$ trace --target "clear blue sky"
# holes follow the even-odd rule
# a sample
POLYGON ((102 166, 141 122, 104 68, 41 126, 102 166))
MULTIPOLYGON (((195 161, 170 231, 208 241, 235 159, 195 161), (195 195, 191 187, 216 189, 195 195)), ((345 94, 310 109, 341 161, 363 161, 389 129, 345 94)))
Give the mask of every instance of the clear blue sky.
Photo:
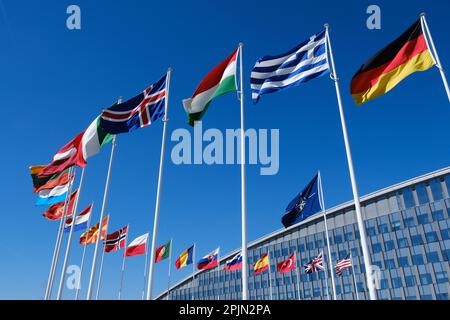
MULTIPOLYGON (((103 107, 109 106, 118 96, 132 97, 161 76, 169 66, 173 67, 169 130, 186 126, 181 100, 190 96, 204 75, 244 41, 246 128, 280 128, 280 170, 276 176, 260 176, 258 165, 247 168, 248 236, 250 241, 281 227, 280 218, 290 200, 308 182, 318 169, 322 171, 326 203, 329 207, 350 200, 352 196, 333 82, 325 76, 290 90, 262 97, 258 106, 251 105, 249 85, 250 71, 256 59, 264 55, 285 52, 321 29, 324 22, 329 23, 360 191, 362 195, 403 180, 449 165, 449 129, 450 109, 437 68, 412 75, 387 94, 360 107, 355 106, 349 92, 349 84, 352 76, 363 62, 405 30, 425 10, 428 14, 428 22, 444 66, 450 71, 450 38, 448 34, 449 1, 376 1, 382 12, 382 30, 367 30, 366 25, 368 1, 275 1, 230 1, 220 4, 213 1, 40 1, 2 0, 0 20, 0 82, 3 118, 3 133, 0 138, 3 151, 0 163, 2 169, 1 203, 3 240, 1 244, 0 298, 42 299, 44 292, 58 224, 45 220, 41 215, 45 209, 36 206, 27 166, 47 163, 58 149, 86 127, 103 107), (66 29, 66 7, 74 2, 82 8, 82 28, 79 32, 66 29)), ((165 166, 158 244, 173 238, 175 256, 195 241, 199 257, 220 245, 224 253, 240 246, 240 169, 238 165, 174 165, 168 156, 165 166)), ((130 224, 130 238, 152 230, 162 127, 162 121, 151 126, 118 138, 117 152, 113 167, 107 210, 111 215, 111 230, 130 224)), ((80 209, 95 201, 95 221, 99 216, 110 146, 106 146, 101 154, 89 160, 84 188, 80 200, 80 209)), ((203 128, 237 128, 239 124, 239 106, 234 94, 215 100, 204 119, 203 128)), ((127 260, 124 294, 126 299, 140 298, 143 281, 143 256, 127 260)), ((116 299, 120 280, 120 253, 113 253, 106 256, 102 297, 116 299)), ((167 262, 161 262, 155 269, 155 295, 167 285, 167 262)), ((69 264, 79 264, 83 248, 75 243, 69 264)), ((178 281, 190 273, 191 268, 173 272, 173 281, 178 281)), ((93 251, 92 245, 88 250, 88 270, 93 251)), ((74 293, 66 289, 64 298, 72 298, 74 293)), ((175 144, 168 139, 168 155, 175 144)))

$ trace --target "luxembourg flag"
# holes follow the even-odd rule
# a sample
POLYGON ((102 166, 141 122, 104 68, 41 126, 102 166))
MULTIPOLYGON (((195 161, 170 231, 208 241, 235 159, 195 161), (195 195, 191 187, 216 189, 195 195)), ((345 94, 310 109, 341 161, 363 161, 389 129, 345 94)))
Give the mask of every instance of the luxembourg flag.
MULTIPOLYGON (((92 210, 93 204, 91 204, 81 212, 77 215, 75 219, 74 232, 87 229, 87 226, 90 219, 90 217, 92 210)), ((65 223, 64 232, 70 232, 71 225, 72 223, 72 218, 70 217, 68 218, 67 218, 65 223)))
POLYGON ((138 237, 131 242, 126 249, 124 255, 127 256, 135 256, 143 254, 147 253, 146 252, 146 247, 149 234, 147 233, 143 235, 138 237))
POLYGON ((205 270, 213 268, 218 266, 218 262, 219 248, 218 248, 201 259, 200 259, 197 264, 197 268, 200 270, 205 270))
POLYGON ((242 258, 241 253, 236 254, 231 260, 227 260, 225 265, 224 270, 228 270, 230 271, 240 269, 242 266, 242 258))

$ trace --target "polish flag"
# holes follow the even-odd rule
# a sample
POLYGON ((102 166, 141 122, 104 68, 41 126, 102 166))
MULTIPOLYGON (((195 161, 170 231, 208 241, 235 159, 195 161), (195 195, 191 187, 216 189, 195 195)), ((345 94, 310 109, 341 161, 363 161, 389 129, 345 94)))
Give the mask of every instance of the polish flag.
POLYGON ((145 234, 140 236, 133 240, 128 246, 125 251, 124 255, 127 256, 135 256, 143 254, 147 253, 146 252, 146 247, 149 234, 147 233, 145 234))

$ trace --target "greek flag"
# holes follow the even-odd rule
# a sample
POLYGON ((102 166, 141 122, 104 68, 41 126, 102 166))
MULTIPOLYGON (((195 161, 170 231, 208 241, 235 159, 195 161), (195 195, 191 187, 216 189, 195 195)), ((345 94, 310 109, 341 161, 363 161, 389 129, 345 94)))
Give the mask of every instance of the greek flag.
POLYGON ((329 73, 329 66, 327 56, 325 31, 321 31, 288 52, 277 56, 264 56, 257 61, 251 73, 251 80, 252 98, 255 105, 258 102, 261 95, 278 91, 297 86, 301 83, 323 75, 329 73))

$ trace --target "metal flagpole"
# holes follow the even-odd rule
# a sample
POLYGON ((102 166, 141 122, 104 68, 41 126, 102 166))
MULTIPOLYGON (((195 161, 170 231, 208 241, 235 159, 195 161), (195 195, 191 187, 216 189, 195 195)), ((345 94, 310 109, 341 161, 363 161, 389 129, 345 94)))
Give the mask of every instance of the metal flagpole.
MULTIPOLYGON (((118 300, 121 300, 123 286, 124 272, 125 268, 125 264, 126 254, 125 256, 127 245, 128 245, 127 241, 129 232, 129 225, 127 225, 127 233, 125 239, 125 243, 123 257, 122 261, 121 278, 119 291, 118 296, 118 300)), ((120 241, 119 244, 120 246, 120 241)))
POLYGON ((167 294, 167 300, 170 300, 170 280, 171 272, 172 254, 172 243, 173 239, 171 239, 170 242, 169 260, 168 273, 168 277, 167 294))
POLYGON ((356 300, 359 300, 358 290, 357 285, 355 273, 354 271, 354 267, 352 255, 350 254, 351 265, 352 267, 352 272, 355 288, 356 300))
POLYGON ((78 205, 79 199, 83 184, 85 169, 86 168, 82 168, 82 171, 79 184, 77 196, 75 200, 72 217, 73 216, 70 228, 69 236, 68 237, 66 251, 65 255, 62 269, 61 273, 59 286, 57 296, 57 300, 61 299, 64 287, 65 275, 66 275, 68 258, 70 253, 70 252, 74 229, 76 221, 76 216, 78 205))
MULTIPOLYGON (((115 148, 116 146, 116 136, 115 134, 112 141, 112 145, 110 157, 106 181, 104 193, 102 206, 99 223, 100 225, 100 236, 97 240, 95 246, 93 260, 90 277, 87 295, 85 300, 91 300, 92 295, 95 276, 97 257, 98 249, 100 241, 101 235, 101 231, 104 213, 106 206, 106 202, 108 193, 110 178, 111 171, 115 148)), ((121 99, 119 99, 118 103, 121 103, 121 99)))
MULTIPOLYGON (((325 268, 324 272, 325 274, 325 284, 327 295, 327 299, 330 300, 329 290, 328 283, 328 269, 325 265, 324 269, 325 268)), ((323 256, 323 251, 322 253, 322 258, 323 256)))
MULTIPOLYGON (((83 269, 84 264, 85 256, 87 245, 85 244, 84 246, 81 263, 80 269, 80 273, 79 278, 78 285, 76 289, 75 300, 78 300, 79 294, 81 288, 81 284, 83 269)), ((87 227, 85 230, 86 233, 89 230, 90 226, 91 219, 92 215, 92 210, 93 206, 92 205, 91 212, 91 213, 89 217, 87 227)))
MULTIPOLYGON (((300 300, 300 279, 299 270, 301 266, 299 265, 297 266, 296 264, 296 268, 297 284, 298 300, 300 300)), ((297 253, 295 253, 295 258, 297 263, 297 253)))
MULTIPOLYGON (((447 96, 450 102, 450 91, 448 83, 446 78, 445 73, 440 61, 438 54, 436 50, 435 45, 426 21, 426 14, 421 12, 420 17, 422 28, 423 29, 425 29, 426 33, 427 33, 432 50, 432 57, 435 61, 435 63, 440 72, 441 77, 446 91, 447 96)), ((428 45, 428 41, 425 36, 425 38, 428 45)))
POLYGON ((67 212, 70 206, 70 202, 73 184, 72 174, 73 172, 73 167, 69 167, 69 184, 68 191, 66 197, 62 215, 57 236, 57 240, 55 245, 54 256, 53 256, 51 268, 47 286, 45 300, 49 300, 51 297, 56 269, 58 262, 59 255, 63 234, 65 222, 67 216, 67 212))
POLYGON ((366 268, 366 278, 369 294, 371 300, 376 300, 377 298, 371 271, 372 269, 370 255, 368 248, 364 222, 362 216, 360 202, 351 152, 345 120, 340 92, 339 79, 337 75, 334 60, 329 32, 329 25, 325 23, 326 39, 328 46, 330 60, 331 64, 332 74, 331 78, 334 81, 339 109, 342 128, 348 164, 355 206, 355 209, 360 236, 360 240, 364 261, 366 268))
POLYGON ((168 68, 166 82, 165 110, 163 121, 163 129, 161 147, 160 161, 159 170, 158 182, 155 207, 154 221, 152 238, 152 242, 150 263, 150 267, 148 280, 147 295, 147 300, 151 300, 152 298, 153 281, 154 261, 156 246, 156 242, 158 230, 158 226, 160 206, 161 191, 163 174, 163 167, 165 152, 165 145, 168 117, 169 99, 170 81, 172 70, 172 68, 168 68))
POLYGON ((192 270, 192 285, 191 300, 194 300, 194 291, 195 273, 195 260, 196 262, 195 256, 196 248, 196 244, 194 243, 193 249, 193 253, 192 270))
POLYGON ((248 300, 248 273, 247 250, 247 237, 246 214, 246 181, 245 158, 245 143, 244 120, 244 102, 243 79, 243 44, 242 41, 239 45, 240 73, 240 112, 241 120, 240 118, 241 130, 240 144, 241 158, 241 201, 242 239, 242 300, 248 300))
POLYGON ((328 255, 328 262, 330 273, 331 273, 332 287, 333 300, 336 300, 336 295, 335 280, 332 266, 332 262, 331 249, 329 239, 329 235, 327 223, 327 219, 325 205, 323 192, 322 185, 321 174, 319 170, 318 174, 319 190, 319 197, 322 209, 322 212, 324 219, 326 238, 327 247, 328 255))
POLYGON ((269 248, 267 255, 268 253, 268 259, 269 267, 268 272, 269 270, 269 286, 270 300, 273 300, 272 282, 271 271, 271 265, 270 254, 270 250, 269 248))
MULTIPOLYGON (((101 258, 100 269, 98 282, 97 287, 96 296, 95 300, 98 300, 102 282, 102 278, 103 268, 104 258, 106 246, 106 242, 108 233, 109 224, 110 222, 108 218, 108 221, 105 232, 105 238, 103 241, 102 257, 101 258)), ((100 229, 99 236, 97 241, 101 241, 102 227, 101 225, 99 229, 100 229)))
POLYGON ((220 274, 220 248, 219 246, 217 261, 218 259, 217 272, 217 300, 220 300, 220 280, 219 282, 220 274))
POLYGON ((147 236, 146 249, 145 258, 144 273, 143 286, 141 300, 144 300, 145 296, 146 278, 147 274, 147 270, 148 254, 148 238, 147 236))

